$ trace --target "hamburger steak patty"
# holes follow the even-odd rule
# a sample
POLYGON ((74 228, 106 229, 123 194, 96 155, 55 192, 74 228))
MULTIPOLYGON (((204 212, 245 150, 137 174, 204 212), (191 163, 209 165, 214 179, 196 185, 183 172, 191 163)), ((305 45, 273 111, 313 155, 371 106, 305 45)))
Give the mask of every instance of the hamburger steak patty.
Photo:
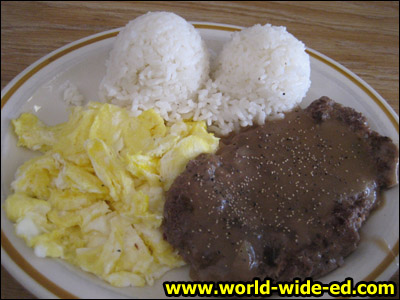
POLYGON ((264 126, 250 128, 222 141, 220 149, 215 155, 204 154, 189 162, 184 172, 177 178, 168 192, 164 210, 163 230, 166 240, 172 244, 191 267, 191 277, 196 280, 218 281, 237 280, 247 281, 257 277, 269 277, 275 280, 290 280, 295 277, 320 276, 340 266, 344 258, 357 248, 360 238, 358 231, 372 209, 377 205, 379 192, 397 183, 398 151, 390 138, 381 136, 367 126, 365 117, 351 108, 343 107, 325 96, 313 102, 306 110, 299 109, 287 114, 285 119, 267 122, 264 126))

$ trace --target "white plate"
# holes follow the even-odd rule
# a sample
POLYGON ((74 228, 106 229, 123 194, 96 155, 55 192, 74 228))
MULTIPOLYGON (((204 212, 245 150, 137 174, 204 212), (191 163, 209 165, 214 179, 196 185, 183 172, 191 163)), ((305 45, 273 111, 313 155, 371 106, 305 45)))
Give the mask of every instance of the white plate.
MULTIPOLYGON (((21 112, 33 112, 46 122, 52 125, 67 120, 66 106, 62 100, 60 85, 68 80, 75 84, 87 99, 96 100, 98 84, 105 73, 104 64, 118 30, 111 30, 79 40, 51 53, 30 66, 13 80, 2 90, 1 137, 1 198, 2 204, 10 191, 10 184, 19 165, 36 154, 16 146, 16 139, 10 127, 10 120, 19 116, 21 112)), ((189 280, 188 267, 177 269, 168 273, 152 287, 136 288, 114 288, 90 274, 84 272, 57 259, 44 259, 36 257, 20 238, 16 237, 12 223, 6 218, 2 206, 1 213, 1 262, 14 277, 39 298, 47 297, 112 298, 130 297, 145 298, 165 298, 162 286, 163 280, 189 280)), ((352 277, 356 282, 362 280, 388 280, 398 267, 399 239, 399 186, 385 192, 384 205, 372 214, 362 229, 362 241, 357 250, 346 259, 344 265, 321 279, 322 283, 334 280, 342 281, 347 277, 352 277)), ((314 50, 308 49, 311 59, 311 75, 312 85, 302 105, 306 106, 313 100, 325 95, 347 106, 355 108, 366 116, 372 129, 392 138, 398 146, 398 117, 381 96, 357 76, 339 64, 314 50)), ((209 23, 195 23, 210 49, 217 53, 233 31, 240 27, 209 23)))

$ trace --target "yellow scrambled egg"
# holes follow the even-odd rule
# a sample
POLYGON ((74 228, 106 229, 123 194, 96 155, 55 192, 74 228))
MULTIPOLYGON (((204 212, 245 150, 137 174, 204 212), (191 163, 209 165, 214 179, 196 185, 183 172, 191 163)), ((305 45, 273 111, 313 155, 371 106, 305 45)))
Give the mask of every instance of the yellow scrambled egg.
POLYGON ((205 122, 182 122, 166 127, 163 119, 153 110, 146 111, 137 117, 132 117, 129 111, 113 105, 92 102, 85 107, 74 107, 68 122, 51 127, 44 124, 33 114, 25 113, 12 122, 18 138, 18 145, 41 151, 43 155, 28 161, 19 168, 12 186, 14 193, 6 199, 5 208, 8 217, 15 223, 16 232, 41 257, 58 257, 97 275, 116 287, 149 285, 170 269, 183 265, 183 261, 169 244, 163 240, 161 227, 165 192, 184 169, 188 161, 201 153, 216 152, 219 140, 207 132, 205 122))

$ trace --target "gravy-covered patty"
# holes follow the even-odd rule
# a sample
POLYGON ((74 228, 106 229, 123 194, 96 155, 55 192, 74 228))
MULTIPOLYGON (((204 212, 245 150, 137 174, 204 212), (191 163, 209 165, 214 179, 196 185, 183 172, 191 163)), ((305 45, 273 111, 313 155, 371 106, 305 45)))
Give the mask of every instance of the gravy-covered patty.
POLYGON ((270 277, 275 280, 289 280, 295 277, 320 276, 340 266, 344 257, 354 251, 360 239, 358 230, 378 201, 379 191, 397 183, 398 150, 389 138, 381 136, 367 127, 365 117, 350 108, 346 108, 323 96, 304 110, 299 109, 287 114, 285 119, 268 122, 263 126, 254 127, 224 140, 216 155, 201 155, 187 165, 186 169, 176 180, 168 192, 164 212, 164 221, 163 225, 165 237, 191 266, 191 277, 197 280, 250 280, 255 277, 270 277))

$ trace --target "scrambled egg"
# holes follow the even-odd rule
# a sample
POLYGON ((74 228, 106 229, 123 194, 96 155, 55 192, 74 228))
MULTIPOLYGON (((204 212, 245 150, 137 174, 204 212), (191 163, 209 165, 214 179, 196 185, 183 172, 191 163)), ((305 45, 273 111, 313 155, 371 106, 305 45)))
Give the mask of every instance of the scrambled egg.
POLYGON ((43 152, 42 156, 29 160, 19 168, 12 186, 14 193, 6 199, 5 208, 7 215, 15 224, 17 235, 23 238, 39 257, 55 257, 64 259, 86 271, 93 273, 117 287, 148 285, 172 268, 183 265, 183 261, 172 247, 163 239, 161 228, 164 200, 164 192, 169 189, 174 180, 184 169, 188 161, 201 153, 214 153, 218 146, 218 139, 207 132, 205 122, 181 122, 166 127, 163 119, 153 110, 146 111, 137 117, 132 117, 128 111, 113 105, 92 102, 85 107, 73 107, 69 121, 52 127, 44 124, 33 114, 25 113, 12 122, 18 138, 18 145, 43 152))

